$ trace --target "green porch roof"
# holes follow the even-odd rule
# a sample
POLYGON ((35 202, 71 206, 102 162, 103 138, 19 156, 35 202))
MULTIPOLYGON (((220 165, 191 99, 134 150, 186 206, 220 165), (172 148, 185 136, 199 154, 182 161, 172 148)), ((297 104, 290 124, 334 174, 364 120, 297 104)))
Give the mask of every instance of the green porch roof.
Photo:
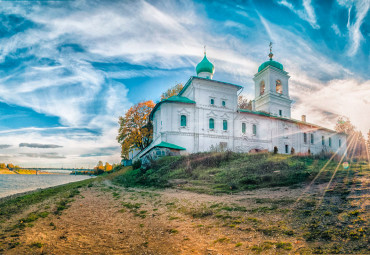
POLYGON ((181 147, 174 144, 169 143, 165 142, 162 141, 160 144, 154 146, 153 148, 156 147, 166 148, 180 150, 186 150, 186 148, 181 147))

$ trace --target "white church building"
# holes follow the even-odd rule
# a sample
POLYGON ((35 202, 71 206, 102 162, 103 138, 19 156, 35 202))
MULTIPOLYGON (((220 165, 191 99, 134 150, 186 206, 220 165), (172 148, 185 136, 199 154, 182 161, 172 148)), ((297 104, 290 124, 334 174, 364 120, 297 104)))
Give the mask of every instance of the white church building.
POLYGON ((255 98, 252 102, 252 110, 238 109, 238 96, 243 87, 239 85, 213 80, 214 66, 207 58, 205 52, 203 60, 196 67, 197 77, 192 75, 178 95, 171 97, 156 104, 150 115, 150 119, 153 124, 153 142, 146 148, 135 155, 132 155, 134 160, 140 159, 145 161, 150 158, 154 159, 161 156, 212 151, 213 150, 230 150, 236 152, 250 152, 267 151, 271 152, 277 149, 278 153, 287 154, 315 154, 323 152, 335 152, 342 156, 346 151, 346 135, 317 125, 306 122, 305 116, 302 116, 302 120, 291 119, 291 100, 289 94, 289 76, 280 63, 273 60, 273 55, 270 48, 269 60, 260 65, 254 77, 255 98))

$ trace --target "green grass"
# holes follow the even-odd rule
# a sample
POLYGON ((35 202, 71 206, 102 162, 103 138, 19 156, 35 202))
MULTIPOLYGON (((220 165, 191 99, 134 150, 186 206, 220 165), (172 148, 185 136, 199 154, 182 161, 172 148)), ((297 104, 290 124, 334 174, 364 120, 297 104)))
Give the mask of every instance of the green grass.
MULTIPOLYGON (((192 154, 188 156, 180 156, 164 157, 154 162, 149 169, 137 169, 129 171, 118 177, 112 180, 117 184, 129 187, 140 186, 147 186, 163 188, 172 186, 169 181, 172 179, 184 179, 189 182, 181 187, 186 190, 203 193, 226 193, 268 187, 289 186, 293 186, 306 181, 312 180, 316 175, 320 169, 327 161, 319 158, 265 153, 259 154, 251 154, 227 152, 219 153, 202 153, 192 154)), ((331 171, 337 163, 333 162, 328 165, 328 174, 325 170, 317 181, 322 182, 329 180, 331 175, 331 171)), ((287 199, 281 203, 289 204, 293 201, 287 199)), ((265 202, 261 200, 256 202, 265 202)))

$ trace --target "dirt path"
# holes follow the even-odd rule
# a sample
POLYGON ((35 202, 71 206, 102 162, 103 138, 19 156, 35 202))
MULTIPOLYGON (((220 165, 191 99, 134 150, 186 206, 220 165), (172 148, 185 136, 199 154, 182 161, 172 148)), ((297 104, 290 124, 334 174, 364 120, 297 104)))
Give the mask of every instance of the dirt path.
MULTIPOLYGON (((279 188, 261 189, 235 194, 215 196, 174 189, 159 190, 141 189, 128 189, 113 185, 108 179, 100 183, 95 183, 93 187, 80 188, 80 193, 74 196, 68 207, 59 214, 55 214, 59 199, 35 206, 25 213, 23 217, 35 210, 39 213, 45 209, 50 212, 45 218, 41 217, 30 223, 23 229, 13 229, 0 236, 0 254, 143 254, 311 254, 312 250, 300 233, 299 222, 293 222, 294 205, 297 198, 303 194, 304 188, 279 188)), ((323 184, 310 187, 303 199, 309 204, 315 193, 323 189, 323 184)), ((13 221, 13 225, 19 219, 17 215, 13 221)), ((362 183, 368 187, 368 181, 362 183)))

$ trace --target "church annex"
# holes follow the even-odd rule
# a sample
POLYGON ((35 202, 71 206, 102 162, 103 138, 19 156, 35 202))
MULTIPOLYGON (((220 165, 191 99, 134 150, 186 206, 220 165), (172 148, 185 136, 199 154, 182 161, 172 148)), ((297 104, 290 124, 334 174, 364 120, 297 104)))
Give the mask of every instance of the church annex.
POLYGON ((273 60, 273 55, 270 48, 269 60, 260 65, 257 72, 254 76, 255 98, 252 103, 252 110, 238 109, 238 95, 241 91, 242 86, 220 81, 213 80, 214 66, 207 58, 205 52, 203 60, 196 66, 197 76, 192 76, 179 94, 157 103, 150 115, 153 126, 153 142, 146 148, 135 155, 134 160, 138 159, 145 160, 150 158, 154 159, 160 156, 212 151, 213 150, 228 150, 239 152, 273 151, 277 149, 278 153, 288 154, 292 153, 301 154, 317 154, 323 152, 335 152, 342 156, 346 150, 346 135, 337 133, 335 131, 306 122, 304 115, 300 121, 291 118, 291 100, 289 94, 289 76, 280 63, 273 60))

